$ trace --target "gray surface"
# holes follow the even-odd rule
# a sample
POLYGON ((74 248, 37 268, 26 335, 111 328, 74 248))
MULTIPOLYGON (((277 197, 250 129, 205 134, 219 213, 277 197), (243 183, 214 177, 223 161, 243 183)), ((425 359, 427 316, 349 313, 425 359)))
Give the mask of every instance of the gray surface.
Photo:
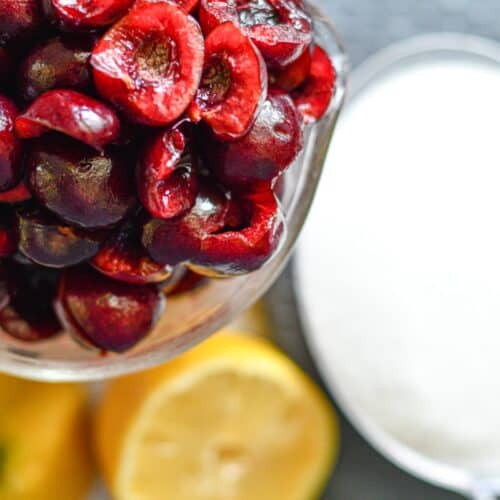
MULTIPOLYGON (((402 38, 427 32, 452 31, 471 33, 500 40, 500 0, 316 0, 330 15, 345 40, 352 62, 356 65, 374 52, 402 38)), ((432 487, 408 475, 392 465, 372 449, 343 418, 342 425, 342 446, 340 462, 334 473, 323 500, 461 500, 460 496, 432 487)), ((317 375, 304 343, 300 321, 295 312, 292 274, 289 268, 270 292, 268 297, 273 317, 279 328, 280 342, 290 354, 301 362, 313 375, 317 375)))

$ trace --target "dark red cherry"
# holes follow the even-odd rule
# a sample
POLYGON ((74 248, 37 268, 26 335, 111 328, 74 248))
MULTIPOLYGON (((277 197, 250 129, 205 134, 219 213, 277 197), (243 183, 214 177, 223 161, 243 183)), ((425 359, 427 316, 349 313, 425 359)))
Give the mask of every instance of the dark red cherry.
POLYGON ((216 27, 208 36, 205 41, 205 63, 200 87, 197 92, 195 99, 189 109, 189 114, 192 120, 196 122, 203 119, 220 139, 233 140, 241 137, 247 133, 259 112, 267 94, 267 72, 265 64, 259 52, 249 38, 242 33, 234 24, 227 22, 216 27))
POLYGON ((113 24, 125 14, 134 2, 134 0, 46 0, 49 4, 52 15, 56 17, 62 26, 66 28, 76 28, 87 29, 98 28, 113 24))
POLYGON ((217 174, 223 183, 229 186, 239 187, 252 185, 273 179, 280 175, 295 160, 303 145, 303 137, 300 119, 291 98, 286 94, 279 92, 271 92, 253 126, 248 134, 239 140, 228 142, 221 142, 214 139, 205 138, 204 155, 207 163, 217 174))
POLYGON ((11 100, 1 95, 0 96, 0 192, 6 191, 16 186, 21 179, 22 173, 22 146, 20 141, 16 136, 14 132, 14 125, 17 114, 17 108, 11 100))
POLYGON ((15 214, 13 210, 9 207, 4 205, 5 206, 0 206, 0 257, 5 257, 13 255, 17 251, 18 245, 18 232, 15 214))
POLYGON ((220 203, 210 205, 203 199, 195 204, 191 212, 182 217, 165 221, 153 220, 144 226, 143 235, 143 243, 153 258, 159 262, 174 265, 184 262, 198 273, 228 276, 248 273, 259 268, 272 257, 279 246, 284 230, 284 220, 274 194, 270 189, 256 192, 243 194, 238 200, 246 212, 247 220, 237 228, 219 228, 205 223, 206 217, 202 207, 207 204, 211 210, 210 217, 220 221, 224 212, 219 209, 217 213, 213 213, 214 207, 220 206, 220 203))
POLYGON ((122 154, 110 152, 99 154, 91 148, 63 136, 47 135, 37 141, 33 146, 27 157, 27 169, 30 189, 42 205, 70 224, 89 229, 107 227, 118 223, 127 216, 136 204, 133 170, 132 162, 122 154))
POLYGON ((285 222, 278 203, 273 192, 269 189, 241 195, 239 200, 247 215, 247 222, 239 228, 211 234, 203 238, 200 252, 191 262, 191 267, 198 272, 210 276, 215 274, 225 276, 244 274, 258 269, 272 258, 279 247, 285 232, 285 222))
POLYGON ((26 101, 32 101, 48 90, 66 88, 84 90, 91 86, 91 72, 89 63, 90 55, 93 45, 93 40, 89 37, 63 35, 47 40, 41 45, 34 48, 21 65, 19 73, 19 95, 26 101))
POLYGON ((164 306, 164 298, 156 285, 136 285, 111 279, 87 266, 80 266, 67 269, 61 278, 56 309, 62 321, 79 340, 102 349, 117 352, 123 352, 133 347, 149 333, 159 318, 164 306))
POLYGON ((106 145, 116 140, 120 134, 120 121, 112 109, 106 105, 90 97, 75 91, 59 89, 46 92, 39 97, 16 119, 15 126, 17 135, 22 138, 30 138, 37 137, 51 130, 60 132, 100 150, 106 145))
POLYGON ((157 126, 170 124, 182 115, 195 95, 201 76, 203 64, 203 39, 200 28, 196 21, 176 6, 167 2, 144 3, 134 8, 102 37, 95 47, 91 59, 95 83, 100 94, 120 108, 132 119, 143 124, 157 126))
POLYGON ((39 0, 0 0, 0 45, 10 42, 28 38, 40 25, 42 21, 42 15, 39 0))
POLYGON ((258 47, 267 63, 271 67, 284 67, 300 57, 312 42, 312 23, 300 4, 291 0, 201 0, 199 17, 204 31, 207 34, 219 24, 228 21, 239 25, 258 47))
POLYGON ((7 266, 7 287, 10 298, 9 304, 0 311, 0 327, 8 334, 20 340, 30 342, 42 340, 52 337, 61 332, 61 326, 53 310, 53 302, 56 295, 58 275, 57 271, 31 265, 21 265, 9 260, 7 266))
POLYGON ((296 60, 283 68, 274 70, 270 75, 270 81, 276 86, 285 91, 289 92, 295 89, 304 83, 310 72, 312 58, 310 49, 308 49, 296 60))
POLYGON ((231 206, 231 200, 227 193, 209 181, 201 182, 195 204, 189 212, 182 216, 167 220, 154 219, 145 224, 142 237, 142 242, 149 253, 154 259, 167 265, 173 266, 190 261, 199 251, 199 235, 214 233, 223 229, 226 225, 226 219, 231 206))
POLYGON ((145 208, 155 217, 164 219, 174 217, 190 209, 194 204, 198 188, 196 157, 189 149, 187 136, 177 127, 166 130, 157 135, 148 145, 138 165, 137 172, 138 191, 140 199, 145 208))
POLYGON ((174 270, 167 266, 157 263, 151 258, 142 245, 140 238, 140 230, 137 221, 133 219, 112 234, 92 260, 91 263, 98 271, 114 279, 131 283, 139 284, 152 283, 159 283, 167 280, 174 270))
POLYGON ((325 50, 316 45, 312 55, 312 61, 309 75, 303 84, 292 93, 292 97, 298 110, 303 117, 305 123, 313 123, 321 118, 327 110, 334 94, 336 81, 336 72, 332 62, 325 50))
POLYGON ((102 232, 92 232, 74 228, 65 224, 48 212, 35 208, 19 210, 17 217, 19 230, 19 250, 32 261, 41 265, 48 267, 60 268, 75 265, 93 257, 98 251, 105 236, 102 232))
POLYGON ((32 198, 32 194, 31 193, 24 182, 25 181, 21 181, 18 185, 8 191, 0 192, 0 203, 11 203, 9 204, 21 203, 28 200, 32 198))

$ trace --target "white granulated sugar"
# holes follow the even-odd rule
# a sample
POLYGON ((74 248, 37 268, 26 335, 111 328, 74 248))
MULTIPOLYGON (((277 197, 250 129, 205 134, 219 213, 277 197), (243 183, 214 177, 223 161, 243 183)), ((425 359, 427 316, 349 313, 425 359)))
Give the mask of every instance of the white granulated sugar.
POLYGON ((465 57, 443 56, 443 60, 410 63, 381 77, 351 102, 338 126, 315 205, 300 244, 298 255, 298 288, 318 354, 352 406, 398 440, 426 456, 449 464, 487 473, 500 471, 500 66, 465 57))

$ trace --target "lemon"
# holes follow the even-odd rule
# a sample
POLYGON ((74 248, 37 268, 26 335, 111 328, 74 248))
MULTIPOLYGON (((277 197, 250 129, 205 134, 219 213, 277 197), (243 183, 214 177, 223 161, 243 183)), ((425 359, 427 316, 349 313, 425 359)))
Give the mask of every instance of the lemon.
POLYGON ((164 366, 113 381, 105 393, 96 417, 96 447, 103 474, 114 499, 122 500, 307 500, 318 497, 333 465, 338 449, 338 427, 336 415, 326 398, 301 370, 265 340, 237 335, 216 336, 164 366))
POLYGON ((0 500, 78 500, 85 497, 93 477, 93 470, 90 450, 88 445, 89 437, 89 420, 86 408, 87 396, 84 387, 70 384, 47 384, 19 379, 0 374, 0 500))

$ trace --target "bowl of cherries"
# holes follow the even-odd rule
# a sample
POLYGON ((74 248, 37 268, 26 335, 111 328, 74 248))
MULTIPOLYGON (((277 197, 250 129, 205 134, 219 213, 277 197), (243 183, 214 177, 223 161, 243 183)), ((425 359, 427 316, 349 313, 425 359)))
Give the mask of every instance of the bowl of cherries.
POLYGON ((87 380, 109 377, 148 367, 173 357, 216 331, 264 293, 284 266, 309 210, 337 117, 343 103, 348 64, 334 28, 316 7, 298 0, 0 0, 0 370, 36 379, 57 380, 87 380))

